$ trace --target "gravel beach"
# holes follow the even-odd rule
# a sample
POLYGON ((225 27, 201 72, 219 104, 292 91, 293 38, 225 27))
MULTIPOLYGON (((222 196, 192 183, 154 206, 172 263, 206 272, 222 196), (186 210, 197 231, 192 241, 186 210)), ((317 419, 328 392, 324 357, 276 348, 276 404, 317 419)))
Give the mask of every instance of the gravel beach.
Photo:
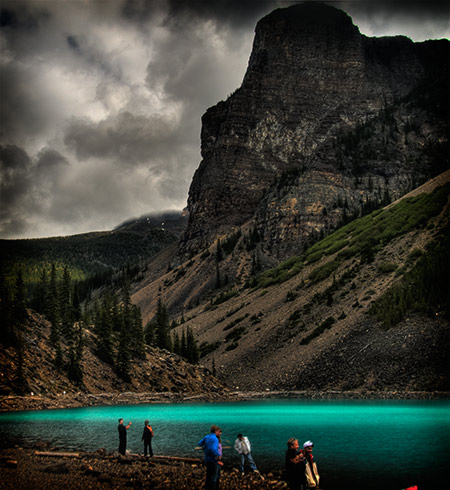
MULTIPOLYGON (((118 456, 117 453, 107 453, 101 449, 93 453, 81 452, 63 455, 54 451, 53 455, 47 455, 51 450, 41 446, 40 450, 17 448, 0 450, 0 488, 7 490, 85 490, 92 489, 105 490, 129 488, 146 489, 200 490, 204 486, 205 469, 201 461, 193 459, 185 461, 160 458, 145 458, 139 455, 118 456)), ((220 481, 221 490, 287 488, 280 471, 261 475, 252 472, 242 476, 235 468, 224 466, 220 481)))

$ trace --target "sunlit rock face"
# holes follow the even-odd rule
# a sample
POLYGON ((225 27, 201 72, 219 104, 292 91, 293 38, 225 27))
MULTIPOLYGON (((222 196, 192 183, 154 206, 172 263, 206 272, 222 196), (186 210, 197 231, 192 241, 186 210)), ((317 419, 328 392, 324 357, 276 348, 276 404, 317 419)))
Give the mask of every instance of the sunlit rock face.
POLYGON ((441 98, 448 77, 449 41, 414 43, 406 37, 368 38, 361 34, 348 15, 332 7, 311 2, 273 11, 257 24, 252 52, 242 86, 226 100, 208 109, 202 119, 201 148, 203 158, 193 178, 189 193, 189 223, 180 247, 181 253, 192 253, 202 249, 219 234, 226 233, 250 221, 259 230, 265 252, 280 259, 301 250, 312 236, 325 233, 346 219, 401 196, 429 176, 449 165, 439 156, 448 142, 448 107, 437 110, 432 102, 441 98))

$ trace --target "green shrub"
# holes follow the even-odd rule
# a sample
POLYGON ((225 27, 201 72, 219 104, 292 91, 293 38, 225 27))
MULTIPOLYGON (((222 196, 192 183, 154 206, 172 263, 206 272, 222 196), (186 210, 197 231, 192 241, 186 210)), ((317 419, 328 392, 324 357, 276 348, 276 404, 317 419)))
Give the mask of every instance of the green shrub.
POLYGON ((226 347, 226 349, 224 350, 229 351, 236 349, 238 346, 239 345, 238 342, 234 342, 230 344, 226 347))
POLYGON ((308 263, 312 263, 316 262, 321 259, 324 253, 324 251, 322 250, 318 250, 314 252, 307 254, 306 258, 308 262, 308 263))
POLYGON ((348 240, 339 240, 333 244, 326 250, 326 254, 329 255, 336 253, 348 244, 348 240))
POLYGON ((340 266, 341 262, 338 258, 325 264, 315 269, 310 273, 308 277, 310 281, 314 284, 321 281, 326 279, 340 266))
POLYGON ((234 289, 222 293, 215 298, 214 299, 212 303, 213 305, 217 305, 221 304, 238 295, 239 295, 239 291, 234 289))
POLYGON ((340 257, 344 259, 348 259, 356 255, 360 252, 360 247, 359 247, 355 245, 353 246, 349 246, 342 250, 338 253, 338 257, 340 257))
POLYGON ((321 335, 326 330, 331 328, 332 326, 336 321, 333 317, 328 317, 327 319, 322 322, 322 324, 315 328, 310 334, 305 337, 300 341, 300 345, 306 345, 310 343, 313 339, 321 335))
POLYGON ((200 357, 204 357, 215 350, 220 347, 221 343, 220 341, 216 341, 218 342, 210 343, 204 342, 200 345, 199 349, 200 353, 200 357))
POLYGON ((396 269, 397 271, 398 266, 397 264, 389 262, 383 262, 378 265, 378 269, 380 273, 386 274, 394 272, 396 269))
POLYGON ((415 248, 417 249, 413 249, 408 255, 408 260, 413 261, 420 257, 424 254, 423 250, 419 249, 415 248))
POLYGON ((234 328, 231 332, 229 332, 225 338, 227 342, 231 340, 236 341, 240 339, 246 332, 246 328, 243 326, 242 326, 234 328))
POLYGON ((232 328, 243 320, 247 318, 250 315, 248 314, 245 315, 234 320, 225 326, 223 327, 223 331, 226 331, 232 328))
POLYGON ((286 295, 285 301, 288 302, 294 301, 297 297, 297 294, 295 292, 291 291, 289 291, 286 295))

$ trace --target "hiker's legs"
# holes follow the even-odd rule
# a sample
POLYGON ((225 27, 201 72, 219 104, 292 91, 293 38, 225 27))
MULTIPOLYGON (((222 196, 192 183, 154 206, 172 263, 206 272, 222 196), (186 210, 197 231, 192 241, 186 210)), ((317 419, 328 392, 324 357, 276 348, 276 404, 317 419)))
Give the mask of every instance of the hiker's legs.
POLYGON ((205 490, 216 490, 216 486, 218 477, 218 464, 215 462, 211 463, 206 463, 206 473, 205 490))
POLYGON ((256 471, 257 469, 256 465, 250 452, 246 457, 250 465, 250 469, 253 471, 256 471))
POLYGON ((242 452, 240 455, 240 468, 239 468, 241 473, 244 473, 244 466, 245 460, 245 456, 242 452))

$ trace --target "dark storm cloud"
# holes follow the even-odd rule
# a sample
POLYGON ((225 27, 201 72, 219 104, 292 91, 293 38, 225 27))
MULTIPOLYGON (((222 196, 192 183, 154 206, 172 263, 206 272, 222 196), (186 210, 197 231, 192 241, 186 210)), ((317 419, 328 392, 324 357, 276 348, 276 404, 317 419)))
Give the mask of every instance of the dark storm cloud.
POLYGON ((28 6, 26 2, 22 2, 21 0, 17 0, 13 7, 10 2, 3 2, 4 6, 0 10, 0 27, 13 30, 34 30, 38 28, 41 22, 46 20, 50 14, 45 8, 34 8, 32 5, 28 6))
POLYGON ((208 2, 201 0, 194 0, 187 2, 176 0, 169 0, 169 10, 170 14, 169 18, 174 20, 186 18, 187 19, 195 18, 206 19, 212 19, 223 24, 227 24, 234 27, 246 27, 251 26, 264 14, 283 4, 283 2, 279 2, 267 0, 250 0, 244 1, 240 0, 219 0, 208 2))
POLYGON ((14 145, 9 145, 5 146, 0 146, 0 200, 2 212, 3 213, 19 202, 24 193, 26 193, 29 187, 30 179, 31 160, 26 152, 22 149, 14 145))
POLYGON ((67 42, 69 47, 74 50, 79 52, 80 50, 80 46, 76 36, 69 35, 68 37, 67 35, 67 42))
POLYGON ((423 20, 423 17, 438 18, 449 21, 450 3, 446 0, 431 0, 427 1, 421 0, 379 0, 353 1, 347 2, 346 0, 334 2, 338 8, 348 8, 352 5, 352 9, 359 12, 365 12, 369 14, 375 13, 379 14, 384 13, 395 15, 400 14, 416 17, 418 21, 423 20))
POLYGON ((361 31, 369 36, 394 35, 398 34, 408 36, 415 40, 421 40, 446 37, 450 37, 450 2, 446 0, 432 0, 428 1, 418 0, 398 0, 394 1, 384 0, 366 1, 345 1, 333 3, 334 6, 348 12, 353 18, 354 23, 359 26, 361 31))
POLYGON ((149 161, 149 159, 160 158, 169 153, 176 141, 173 130, 167 122, 157 117, 152 118, 125 112, 103 120, 97 124, 84 120, 74 120, 67 130, 64 140, 67 146, 73 149, 79 159, 96 158, 111 159, 124 166, 128 166, 149 161))
POLYGON ((21 233, 29 227, 30 221, 35 218, 40 219, 40 213, 45 210, 47 202, 58 183, 64 167, 68 165, 66 159, 56 151, 48 148, 42 149, 34 163, 25 150, 14 145, 0 146, 0 234, 5 235, 21 233))
POLYGON ((140 23, 153 17, 158 14, 161 10, 165 12, 165 22, 177 24, 193 21, 215 20, 223 25, 244 26, 253 26, 255 19, 257 19, 263 14, 284 3, 273 0, 214 0, 210 1, 200 0, 169 0, 166 2, 162 1, 134 0, 125 0, 122 9, 122 14, 131 21, 140 23))
POLYGON ((45 131, 52 120, 50 107, 41 99, 36 97, 36 89, 33 83, 34 73, 32 69, 24 64, 16 63, 11 63, 6 65, 0 66, 0 93, 2 94, 0 104, 0 120, 1 124, 0 131, 0 141, 16 141, 45 131))

